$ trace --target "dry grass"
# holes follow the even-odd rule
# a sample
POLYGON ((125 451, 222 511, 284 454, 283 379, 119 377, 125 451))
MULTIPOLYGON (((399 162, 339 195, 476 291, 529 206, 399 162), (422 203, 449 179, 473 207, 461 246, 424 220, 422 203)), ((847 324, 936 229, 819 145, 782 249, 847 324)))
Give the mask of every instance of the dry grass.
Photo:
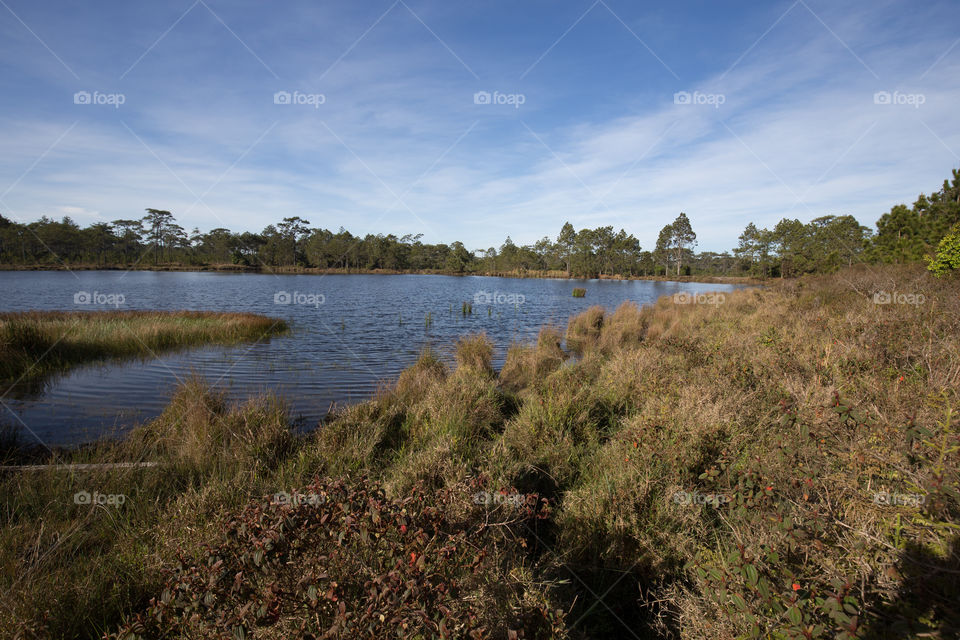
POLYGON ((563 364, 567 357, 561 347, 563 336, 555 327, 545 327, 540 330, 535 345, 514 344, 508 351, 504 365, 499 374, 500 382, 504 389, 514 392, 534 386, 563 364))
POLYGON ((492 360, 493 344, 484 333, 466 336, 460 339, 456 346, 456 360, 458 369, 487 376, 493 376, 492 360))
MULTIPOLYGON (((552 515, 500 569, 510 578, 509 594, 490 591, 491 602, 506 599, 566 610, 571 627, 538 637, 594 638, 623 636, 622 622, 641 637, 879 637, 893 629, 900 636, 952 637, 959 625, 954 596, 960 589, 960 427, 960 281, 937 281, 918 270, 892 267, 854 270, 728 294, 722 305, 676 304, 666 298, 643 310, 627 304, 610 314, 595 306, 569 322, 564 353, 557 330, 543 329, 535 345, 513 346, 498 377, 490 369, 491 344, 483 335, 465 338, 457 347, 457 367, 450 371, 430 352, 367 403, 344 409, 302 443, 283 433, 275 404, 260 402, 233 409, 200 385, 181 391, 166 414, 126 443, 82 455, 108 459, 134 445, 170 462, 176 473, 153 480, 141 470, 123 486, 154 503, 112 530, 99 523, 97 535, 63 553, 55 543, 91 524, 77 509, 52 506, 75 488, 65 481, 4 478, 8 516, 2 529, 6 586, 17 620, 31 620, 44 592, 60 581, 73 596, 50 614, 64 628, 91 636, 96 621, 111 627, 122 612, 139 611, 146 593, 156 594, 152 568, 173 562, 179 546, 223 539, 220 526, 250 494, 322 473, 354 479, 378 478, 392 499, 404 499, 417 484, 464 497, 464 492, 510 488, 551 498, 552 515), (924 295, 922 304, 874 304, 873 295, 884 292, 924 295), (111 609, 74 620, 66 615, 66 605, 86 611, 95 598, 105 598, 111 609), (884 504, 873 499, 879 493, 924 496, 923 504, 884 504), (99 550, 102 566, 81 568, 79 548, 99 550), (125 588, 113 593, 114 573, 125 588)), ((483 531, 508 531, 509 506, 472 510, 461 502, 447 517, 483 531)), ((503 620, 503 612, 490 608, 490 620, 503 620)))
POLYGON ((565 339, 567 348, 577 354, 581 354, 596 344, 603 326, 605 311, 602 306, 597 305, 591 307, 582 313, 570 319, 568 323, 565 339))
POLYGON ((82 363, 114 358, 148 357, 158 352, 184 347, 211 343, 228 344, 246 340, 255 340, 286 331, 288 325, 283 321, 248 313, 135 311, 47 312, 0 313, 0 382, 31 381, 82 363))

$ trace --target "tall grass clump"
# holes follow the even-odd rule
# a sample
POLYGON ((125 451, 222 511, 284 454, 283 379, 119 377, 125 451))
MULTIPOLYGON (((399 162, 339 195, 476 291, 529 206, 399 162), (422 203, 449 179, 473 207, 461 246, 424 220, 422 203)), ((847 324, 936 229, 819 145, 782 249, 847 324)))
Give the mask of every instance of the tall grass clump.
POLYGON ((394 384, 381 387, 374 398, 367 402, 336 409, 316 430, 316 450, 327 472, 332 474, 367 473, 383 465, 405 446, 410 436, 410 420, 407 415, 416 410, 436 388, 442 385, 449 375, 447 367, 435 352, 428 348, 421 352, 415 364, 403 371, 394 384))
POLYGON ((598 347, 606 353, 624 349, 635 350, 641 343, 645 337, 649 321, 650 312, 643 312, 634 302, 628 301, 621 304, 614 313, 605 317, 602 332, 598 339, 598 347))
POLYGON ((565 336, 567 348, 577 354, 582 354, 596 344, 603 326, 605 311, 602 306, 595 305, 569 320, 565 336))
POLYGON ((534 386, 563 364, 567 357, 561 347, 563 337, 559 330, 553 327, 545 327, 540 330, 535 345, 513 344, 508 351, 505 362, 499 374, 500 383, 507 390, 515 392, 534 386))
POLYGON ((456 344, 456 355, 457 369, 467 370, 489 376, 493 375, 492 361, 493 349, 493 342, 483 333, 462 337, 456 344))
POLYGON ((577 298, 581 298, 585 297, 586 292, 586 288, 574 288, 572 292, 572 297, 577 298))
POLYGON ((481 456, 486 441, 501 427, 507 407, 507 400, 499 386, 492 367, 493 344, 484 333, 461 337, 456 346, 456 368, 441 383, 434 386, 407 414, 408 439, 388 475, 387 488, 394 491, 402 491, 418 482, 433 487, 444 487, 461 480, 471 467, 472 461, 481 456))

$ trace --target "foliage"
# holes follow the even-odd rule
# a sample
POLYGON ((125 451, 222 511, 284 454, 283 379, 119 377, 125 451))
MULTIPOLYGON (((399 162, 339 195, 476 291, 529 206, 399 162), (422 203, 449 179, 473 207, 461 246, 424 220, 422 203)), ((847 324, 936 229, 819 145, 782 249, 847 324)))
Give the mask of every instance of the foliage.
POLYGON ((894 207, 877 221, 878 230, 871 248, 872 257, 879 262, 892 263, 920 262, 926 254, 931 252, 954 225, 960 223, 960 170, 954 169, 952 173, 952 181, 945 180, 941 188, 930 196, 921 194, 910 209, 901 204, 894 207))
POLYGON ((514 532, 550 516, 546 503, 530 495, 508 520, 494 524, 484 521, 485 507, 471 504, 465 519, 454 520, 452 502, 463 502, 467 491, 432 493, 416 488, 404 498, 389 499, 376 483, 318 480, 277 500, 265 499, 252 504, 226 525, 220 540, 192 558, 181 552, 179 563, 164 570, 164 584, 145 612, 126 625, 115 637, 124 640, 170 636, 201 638, 293 637, 304 638, 501 638, 522 628, 524 638, 552 638, 562 630, 563 616, 542 602, 538 605, 511 598, 493 604, 488 599, 497 591, 505 593, 516 583, 498 566, 523 549, 514 532))
POLYGON ((695 274, 738 275, 794 277, 809 273, 828 273, 857 262, 901 263, 920 262, 960 220, 960 170, 953 170, 952 180, 928 197, 922 193, 910 209, 901 203, 879 218, 875 235, 850 215, 825 215, 806 222, 784 218, 770 230, 749 222, 731 252, 694 252, 698 239, 685 212, 661 229, 654 248, 645 252, 632 234, 606 226, 576 230, 571 223, 565 221, 555 241, 545 237, 529 245, 518 245, 508 236, 499 248, 469 250, 462 242, 423 244, 421 234, 356 236, 341 227, 338 231, 310 227, 310 222, 293 215, 258 232, 235 232, 222 228, 187 233, 167 210, 148 208, 143 219, 96 223, 82 229, 67 216, 58 222, 47 217, 27 224, 12 222, 0 216, 0 264, 31 266, 135 266, 152 254, 153 264, 250 268, 265 270, 334 270, 441 271, 446 273, 543 274, 585 277, 677 276, 695 274))
POLYGON ((937 277, 960 270, 960 224, 958 224, 941 240, 937 248, 936 256, 928 258, 928 269, 937 277))

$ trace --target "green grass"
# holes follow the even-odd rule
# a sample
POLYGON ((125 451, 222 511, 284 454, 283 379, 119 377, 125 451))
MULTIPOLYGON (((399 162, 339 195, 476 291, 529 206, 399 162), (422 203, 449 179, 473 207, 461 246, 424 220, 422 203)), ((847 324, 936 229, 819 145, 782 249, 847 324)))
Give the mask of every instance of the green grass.
POLYGON ((586 293, 586 289, 582 288, 574 288, 572 294, 573 297, 577 298, 581 298, 585 297, 586 293))
POLYGON ((728 294, 721 305, 676 304, 668 297, 647 308, 591 309, 570 320, 565 332, 545 327, 534 344, 512 346, 501 372, 491 369, 492 344, 484 335, 462 338, 452 368, 429 351, 368 402, 344 408, 308 436, 291 436, 281 404, 270 397, 233 407, 196 380, 178 393, 165 413, 126 440, 68 453, 72 461, 152 460, 160 467, 71 474, 61 471, 9 473, 0 479, 3 504, 0 534, 0 637, 44 624, 51 637, 90 637, 143 623, 146 636, 230 637, 229 617, 255 637, 274 638, 333 630, 332 637, 439 637, 441 621, 454 637, 504 637, 521 628, 526 638, 623 638, 623 622, 639 637, 951 637, 959 623, 955 603, 960 577, 960 280, 933 278, 916 268, 857 269, 728 294), (314 486, 343 497, 333 510, 269 506, 264 495, 314 486), (412 619, 405 600, 389 606, 397 579, 408 585, 424 612, 409 629, 383 621, 412 619), (81 490, 128 494, 123 507, 79 507, 71 496, 81 490), (924 304, 874 304, 877 292, 923 293, 924 304), (337 600, 310 598, 312 579, 324 595, 335 580, 337 600), (238 592, 230 588, 241 569, 247 577, 238 592), (154 607, 166 590, 180 595, 154 607))
POLYGON ((0 313, 0 384, 34 381, 79 364, 113 358, 148 357, 160 352, 178 348, 214 343, 227 344, 258 339, 285 331, 288 327, 284 321, 247 313, 135 311, 58 312, 34 312, 0 313))

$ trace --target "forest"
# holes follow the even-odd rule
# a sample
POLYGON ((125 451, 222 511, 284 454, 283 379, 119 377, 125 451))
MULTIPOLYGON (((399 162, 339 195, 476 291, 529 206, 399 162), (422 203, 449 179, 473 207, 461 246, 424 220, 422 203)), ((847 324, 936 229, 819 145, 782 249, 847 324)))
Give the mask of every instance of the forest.
POLYGON ((792 277, 808 273, 828 273, 857 262, 901 264, 928 260, 935 264, 942 243, 955 247, 960 214, 960 170, 954 169, 950 178, 929 195, 921 193, 912 206, 897 204, 879 218, 873 231, 849 215, 826 215, 807 222, 783 217, 771 230, 749 223, 730 252, 696 251, 699 240, 685 212, 661 229, 655 247, 644 249, 634 235, 610 226, 576 229, 567 221, 554 240, 547 236, 530 245, 518 245, 508 236, 500 247, 469 249, 461 242, 431 244, 422 242, 423 234, 356 236, 342 227, 335 231, 310 226, 310 221, 293 215, 258 232, 238 232, 223 228, 186 231, 167 210, 148 208, 142 217, 95 223, 82 228, 67 216, 58 221, 46 216, 29 223, 14 222, 0 214, 0 265, 15 268, 99 267, 156 268, 162 265, 203 268, 229 265, 260 270, 299 268, 351 271, 426 271, 452 273, 562 273, 576 277, 710 275, 768 277, 792 277))

